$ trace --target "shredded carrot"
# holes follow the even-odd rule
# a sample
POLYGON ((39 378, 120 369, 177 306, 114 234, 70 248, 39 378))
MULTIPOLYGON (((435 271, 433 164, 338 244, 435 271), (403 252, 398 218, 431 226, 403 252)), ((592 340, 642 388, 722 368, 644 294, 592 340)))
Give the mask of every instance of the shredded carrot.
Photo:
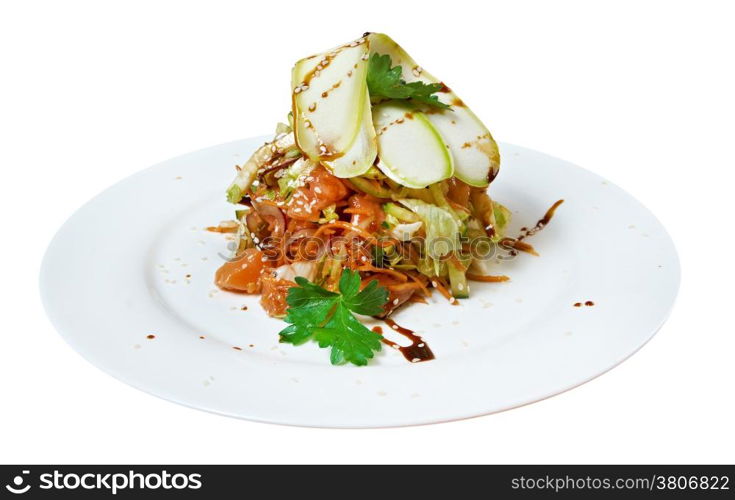
POLYGON ((450 259, 453 263, 455 265, 462 271, 460 272, 466 272, 467 268, 456 256, 457 255, 451 254, 450 259))
POLYGON ((390 269, 377 267, 367 264, 369 265, 364 265, 357 268, 358 271, 367 272, 371 272, 382 273, 387 274, 394 277, 403 283, 408 281, 407 275, 398 271, 390 269))
POLYGON ((444 285, 440 279, 436 277, 432 279, 432 285, 448 300, 452 303, 457 303, 455 298, 453 302, 454 297, 444 285))
POLYGON ((467 273, 466 276, 469 280, 481 282, 503 282, 511 280, 508 276, 502 275, 479 275, 471 273, 467 273))
POLYGON ((506 249, 510 247, 516 250, 522 251, 531 254, 535 256, 539 255, 533 247, 533 246, 517 239, 507 237, 500 240, 500 246, 506 249))
POLYGON ((405 273, 406 275, 414 281, 419 284, 422 291, 425 296, 428 297, 432 294, 431 293, 428 289, 425 282, 421 279, 419 277, 415 276, 411 273, 405 273))
POLYGON ((392 239, 384 240, 379 240, 365 230, 344 221, 333 221, 322 226, 314 233, 313 237, 317 237, 322 233, 328 230, 339 228, 347 231, 351 231, 356 233, 365 239, 371 244, 378 246, 390 246, 396 244, 396 240, 392 239))

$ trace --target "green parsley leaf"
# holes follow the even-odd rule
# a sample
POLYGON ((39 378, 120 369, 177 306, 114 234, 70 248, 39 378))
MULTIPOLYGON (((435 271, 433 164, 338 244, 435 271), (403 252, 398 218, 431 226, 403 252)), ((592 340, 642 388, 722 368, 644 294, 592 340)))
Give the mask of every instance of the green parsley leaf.
POLYGON ((408 83, 402 79, 402 66, 391 67, 392 61, 389 55, 373 54, 368 63, 367 81, 370 97, 381 97, 389 99, 408 99, 442 109, 450 109, 448 105, 439 101, 438 97, 434 94, 441 89, 442 85, 437 83, 427 84, 419 81, 408 83))
POLYGON ((358 272, 354 272, 348 269, 345 269, 341 276, 339 284, 339 290, 345 300, 353 299, 358 293, 360 289, 361 280, 358 272))
POLYGON ((343 298, 344 304, 352 311, 359 314, 370 316, 378 315, 383 312, 383 306, 387 301, 388 297, 388 293, 386 289, 378 285, 377 280, 371 280, 365 288, 351 298, 343 298))
POLYGON ((383 311, 382 307, 388 301, 388 292, 374 280, 360 290, 362 283, 358 272, 345 269, 339 283, 339 293, 331 292, 301 277, 295 279, 298 286, 290 288, 287 298, 288 308, 285 321, 291 324, 279 333, 281 341, 298 345, 314 338, 322 348, 331 347, 330 359, 333 365, 349 362, 359 366, 365 365, 381 348, 380 335, 366 328, 353 314, 376 315, 383 311))
POLYGON ((320 347, 331 347, 330 360, 333 364, 341 364, 345 362, 349 362, 359 366, 365 365, 374 355, 373 351, 379 351, 381 347, 380 335, 366 328, 350 311, 344 303, 340 303, 324 328, 318 329, 315 333, 315 337, 320 347))

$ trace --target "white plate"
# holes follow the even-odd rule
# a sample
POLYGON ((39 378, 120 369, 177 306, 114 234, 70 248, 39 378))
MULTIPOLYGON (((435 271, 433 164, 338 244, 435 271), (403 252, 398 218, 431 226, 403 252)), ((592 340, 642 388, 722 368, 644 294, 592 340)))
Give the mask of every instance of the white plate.
POLYGON ((437 356, 433 361, 410 364, 394 349, 384 349, 368 367, 330 366, 328 352, 312 343, 297 347, 278 343, 277 333, 285 323, 267 317, 258 304, 258 297, 219 292, 213 284, 213 274, 227 253, 225 236, 202 230, 232 216, 232 206, 225 203, 224 190, 234 171, 264 139, 256 138, 225 144, 175 158, 131 176, 88 202, 66 222, 50 244, 41 271, 41 292, 48 315, 69 344, 93 364, 130 385, 174 402, 226 415, 281 424, 336 427, 384 427, 439 422, 487 414, 527 404, 578 386, 615 366, 643 346, 661 326, 672 307, 679 284, 679 264, 672 241, 653 215, 624 191, 592 173, 561 160, 517 146, 501 145, 503 165, 490 194, 514 211, 511 235, 520 227, 533 225, 556 199, 566 199, 549 226, 530 240, 542 256, 523 255, 496 268, 513 278, 509 283, 472 284, 472 297, 454 308, 436 293, 430 305, 412 304, 395 315, 397 322, 420 333, 437 356), (591 300, 595 306, 574 307, 573 303, 591 300))

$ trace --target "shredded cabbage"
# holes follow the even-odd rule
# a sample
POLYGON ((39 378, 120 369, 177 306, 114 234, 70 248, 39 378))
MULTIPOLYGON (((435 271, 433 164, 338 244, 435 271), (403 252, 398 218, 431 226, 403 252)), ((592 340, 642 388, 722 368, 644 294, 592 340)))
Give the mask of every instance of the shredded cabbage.
POLYGON ((399 223, 394 226, 390 231, 391 236, 395 238, 400 241, 408 241, 412 239, 423 225, 424 222, 418 221, 411 223, 399 223))
POLYGON ((435 260, 440 259, 450 253, 458 250, 460 246, 460 237, 461 222, 453 213, 448 210, 420 200, 407 198, 396 200, 419 216, 425 227, 426 237, 426 249, 428 256, 435 260))

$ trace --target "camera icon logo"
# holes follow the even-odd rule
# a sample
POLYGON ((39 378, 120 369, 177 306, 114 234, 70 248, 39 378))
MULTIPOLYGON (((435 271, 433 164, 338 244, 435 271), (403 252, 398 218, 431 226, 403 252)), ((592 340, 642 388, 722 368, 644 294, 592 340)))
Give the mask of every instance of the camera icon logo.
POLYGON ((31 485, 27 484, 23 487, 24 479, 23 475, 27 475, 31 472, 28 470, 23 470, 21 475, 16 475, 12 481, 12 485, 9 484, 5 486, 8 491, 14 494, 23 494, 29 491, 31 485))

